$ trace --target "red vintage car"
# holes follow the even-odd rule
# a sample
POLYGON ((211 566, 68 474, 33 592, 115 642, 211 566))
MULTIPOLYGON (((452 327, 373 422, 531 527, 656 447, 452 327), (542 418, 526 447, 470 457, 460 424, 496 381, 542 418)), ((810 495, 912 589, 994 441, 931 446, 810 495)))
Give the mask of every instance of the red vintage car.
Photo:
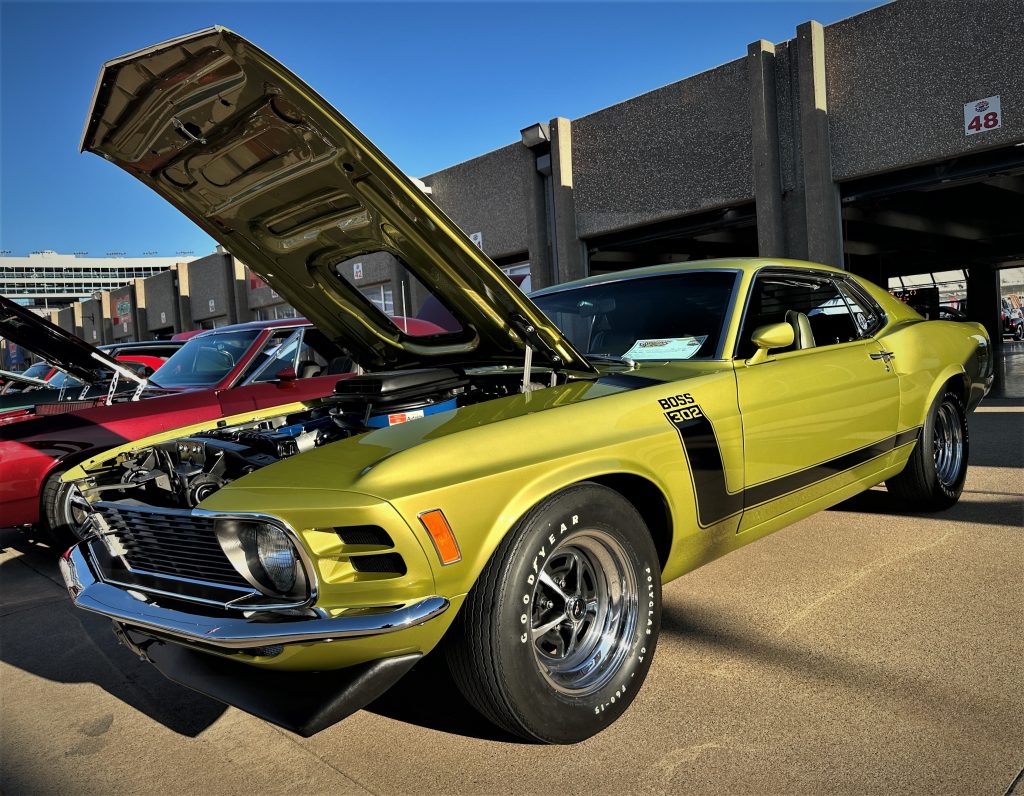
MULTIPOLYGON (((31 418, 0 425, 0 527, 37 525, 53 542, 62 544, 75 540, 76 512, 59 477, 64 470, 105 449, 159 432, 219 417, 331 394, 338 379, 353 370, 349 355, 303 318, 232 325, 194 335, 168 359, 140 393, 141 400, 120 399, 106 406, 102 400, 37 406, 31 418)), ((58 339, 62 343, 37 353, 78 378, 87 378, 89 369, 108 361, 99 352, 79 339, 37 317, 42 334, 20 335, 23 342, 58 339)), ((418 319, 396 319, 414 334, 427 335, 444 332, 440 327, 418 319)), ((12 336, 0 323, 0 335, 12 336)))

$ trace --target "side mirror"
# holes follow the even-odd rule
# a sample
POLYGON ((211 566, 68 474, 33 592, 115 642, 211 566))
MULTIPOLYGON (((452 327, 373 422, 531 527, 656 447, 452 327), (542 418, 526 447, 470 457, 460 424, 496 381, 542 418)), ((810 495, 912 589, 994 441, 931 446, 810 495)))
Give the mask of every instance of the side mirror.
POLYGON ((757 349, 756 353, 744 363, 748 366, 763 363, 772 359, 769 355, 769 351, 790 346, 794 343, 795 335, 793 328, 790 324, 784 322, 757 327, 752 335, 752 341, 757 349))
POLYGON ((296 370, 292 367, 287 367, 278 372, 276 376, 277 380, 277 385, 280 387, 290 387, 297 378, 296 370))

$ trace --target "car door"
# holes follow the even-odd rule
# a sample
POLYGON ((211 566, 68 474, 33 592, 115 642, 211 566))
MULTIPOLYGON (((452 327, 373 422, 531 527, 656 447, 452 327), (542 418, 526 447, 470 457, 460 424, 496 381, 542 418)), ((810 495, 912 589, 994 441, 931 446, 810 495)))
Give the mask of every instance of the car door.
POLYGON ((762 271, 754 281, 739 339, 736 378, 744 441, 744 513, 740 533, 838 488, 842 483, 828 479, 890 451, 898 423, 899 379, 871 333, 880 323, 864 316, 872 311, 859 307, 856 313, 831 276, 762 271), (794 326, 794 346, 773 352, 769 361, 747 366, 745 362, 752 354, 751 336, 758 326, 785 321, 794 326))

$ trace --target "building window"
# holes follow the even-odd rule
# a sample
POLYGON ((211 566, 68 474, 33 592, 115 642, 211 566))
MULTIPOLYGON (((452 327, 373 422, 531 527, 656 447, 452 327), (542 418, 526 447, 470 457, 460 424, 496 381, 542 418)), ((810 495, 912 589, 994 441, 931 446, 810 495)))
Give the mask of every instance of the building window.
POLYGON ((912 297, 917 291, 932 288, 937 289, 939 305, 958 307, 966 301, 968 269, 957 269, 948 271, 891 277, 888 281, 888 287, 890 292, 903 298, 912 297))
POLYGON ((393 291, 390 283, 386 283, 363 288, 359 288, 361 293, 375 305, 376 307, 389 316, 394 316, 395 312, 394 307, 393 291))
POLYGON ((268 307, 259 307, 254 310, 254 319, 261 321, 288 319, 299 317, 295 308, 287 304, 268 307))
POLYGON ((501 270, 515 282, 524 293, 529 293, 531 289, 531 275, 530 264, 528 261, 505 266, 501 266, 501 270))

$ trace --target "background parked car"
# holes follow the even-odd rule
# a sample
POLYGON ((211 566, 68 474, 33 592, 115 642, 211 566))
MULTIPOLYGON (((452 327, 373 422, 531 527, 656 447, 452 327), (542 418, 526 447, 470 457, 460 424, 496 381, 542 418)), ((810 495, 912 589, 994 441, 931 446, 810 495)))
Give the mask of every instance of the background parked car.
POLYGON ((1015 307, 1008 298, 1004 297, 1001 300, 1001 314, 1002 332, 1003 336, 1011 336, 1016 340, 1020 340, 1024 339, 1024 315, 1020 307, 1015 307))
MULTIPOLYGON (((64 407, 40 406, 20 422, 0 424, 0 515, 5 526, 38 525, 51 540, 62 545, 74 538, 74 513, 58 476, 68 468, 107 448, 158 432, 234 414, 330 395, 339 378, 352 370, 351 358, 303 318, 232 325, 194 335, 175 352, 149 382, 139 401, 121 400, 109 405, 67 406, 68 411, 54 412, 64 407)), ((410 328, 427 335, 441 330, 429 323, 408 318, 410 328)))

